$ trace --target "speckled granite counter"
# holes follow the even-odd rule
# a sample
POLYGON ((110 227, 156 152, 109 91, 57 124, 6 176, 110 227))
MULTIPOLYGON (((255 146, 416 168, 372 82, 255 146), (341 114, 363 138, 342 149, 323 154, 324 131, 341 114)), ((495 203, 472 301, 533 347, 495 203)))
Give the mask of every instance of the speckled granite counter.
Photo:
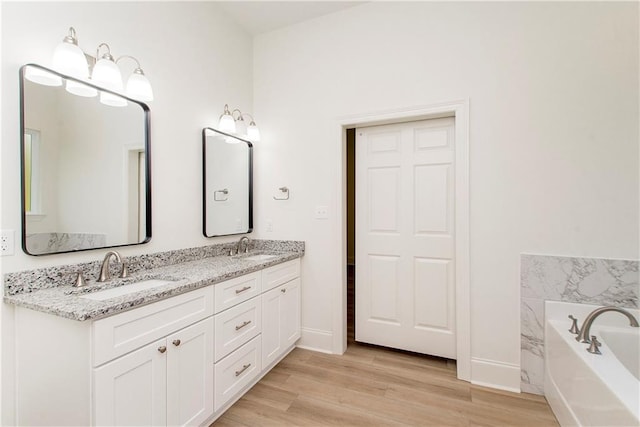
MULTIPOLYGON (((297 244, 277 246, 257 245, 258 250, 254 250, 247 255, 233 256, 222 255, 201 257, 191 261, 178 262, 163 266, 144 269, 138 268, 136 272, 126 279, 113 279, 108 282, 98 284, 91 279, 86 287, 78 288, 52 280, 46 281, 47 269, 38 270, 40 275, 30 272, 13 273, 5 276, 5 291, 4 302, 80 321, 97 319, 140 306, 256 271, 300 257, 304 254, 304 242, 288 242, 297 244), (100 301, 87 299, 82 296, 92 292, 121 286, 149 279, 160 279, 171 280, 168 284, 100 301), (249 260, 248 257, 260 253, 274 255, 274 257, 266 260, 249 260), (37 287, 24 286, 25 275, 39 283, 37 287)), ((211 254, 211 251, 204 251, 203 254, 211 254)), ((69 274, 64 272, 55 277, 69 274)))

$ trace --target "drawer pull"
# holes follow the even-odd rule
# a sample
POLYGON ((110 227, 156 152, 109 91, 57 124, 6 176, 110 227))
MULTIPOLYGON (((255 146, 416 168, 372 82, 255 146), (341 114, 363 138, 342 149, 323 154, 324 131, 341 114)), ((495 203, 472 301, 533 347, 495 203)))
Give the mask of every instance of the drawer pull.
POLYGON ((286 288, 284 288, 282 289, 281 290, 282 293, 286 293, 286 288))
POLYGON ((239 371, 235 371, 235 376, 237 377, 243 373, 245 371, 251 366, 251 363, 247 363, 249 364, 243 365, 243 367, 239 371))
POLYGON ((166 346, 159 346, 157 350, 161 353, 165 353, 167 349, 166 346))
POLYGON ((251 320, 246 320, 248 321, 245 321, 240 325, 235 326, 235 330, 237 331, 243 328, 251 323, 251 320))
POLYGON ((181 340, 179 339, 175 339, 177 340, 173 340, 172 342, 174 346, 179 346, 181 344, 181 340))
POLYGON ((234 291, 236 292, 234 293, 239 294, 248 290, 251 289, 251 286, 246 286, 241 289, 238 289, 234 291))

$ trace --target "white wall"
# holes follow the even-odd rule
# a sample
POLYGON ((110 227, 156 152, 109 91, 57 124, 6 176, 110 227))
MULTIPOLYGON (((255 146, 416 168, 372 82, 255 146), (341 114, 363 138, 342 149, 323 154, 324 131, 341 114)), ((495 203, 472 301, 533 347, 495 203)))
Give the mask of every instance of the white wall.
MULTIPOLYGON (((53 50, 66 34, 69 26, 74 26, 78 34, 80 47, 91 54, 100 42, 108 42, 115 56, 129 54, 138 58, 154 89, 155 101, 151 102, 151 142, 153 197, 153 238, 149 244, 120 249, 124 256, 204 245, 237 238, 210 240, 202 236, 201 173, 201 128, 215 125, 225 103, 247 111, 252 110, 252 39, 214 3, 196 2, 123 2, 13 3, 1 2, 2 35, 1 191, 0 228, 16 230, 16 255, 0 258, 1 273, 98 259, 105 252, 95 251, 73 254, 32 257, 23 254, 19 246, 20 230, 19 100, 18 85, 18 70, 21 65, 31 62, 49 66, 53 50)), ((10 396, 11 378, 6 374, 11 372, 11 307, 0 304, 2 319, 2 367, 3 405, 2 424, 11 425, 10 396)), ((132 65, 125 62, 123 68, 132 65)))
POLYGON ((264 139, 256 146, 256 236, 303 239, 307 242, 304 267, 303 308, 304 343, 329 351, 335 350, 333 316, 338 309, 334 303, 341 278, 341 243, 337 237, 343 201, 338 199, 340 140, 336 132, 338 117, 421 106, 468 98, 470 103, 471 269, 472 380, 506 387, 519 388, 519 256, 521 252, 592 257, 638 258, 639 209, 638 94, 638 3, 490 3, 374 2, 256 37, 254 45, 254 105, 264 139), (271 200, 272 193, 282 184, 291 187, 291 201, 284 203, 271 200), (328 204, 331 214, 329 220, 314 220, 314 207, 328 204), (266 222, 273 221, 274 233, 266 233, 266 222))

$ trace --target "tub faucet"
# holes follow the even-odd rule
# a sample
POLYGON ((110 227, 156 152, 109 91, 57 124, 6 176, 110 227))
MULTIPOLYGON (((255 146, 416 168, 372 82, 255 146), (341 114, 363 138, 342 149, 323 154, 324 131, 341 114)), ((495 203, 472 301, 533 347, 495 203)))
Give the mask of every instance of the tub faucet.
POLYGON ((587 316, 578 335, 575 339, 579 342, 586 343, 591 343, 591 340, 589 338, 589 334, 591 326, 595 319, 601 314, 606 312, 613 311, 618 312, 624 314, 628 318, 630 322, 630 326, 635 327, 639 327, 639 324, 637 320, 631 313, 624 309, 612 306, 607 306, 605 307, 601 307, 594 310, 587 316))
POLYGON ((128 272, 127 270, 126 263, 123 262, 119 253, 115 251, 110 251, 106 253, 102 263, 99 275, 97 282, 104 282, 110 279, 109 266, 109 262, 111 257, 115 257, 117 262, 120 262, 122 265, 122 269, 119 277, 124 278, 128 276, 128 272))

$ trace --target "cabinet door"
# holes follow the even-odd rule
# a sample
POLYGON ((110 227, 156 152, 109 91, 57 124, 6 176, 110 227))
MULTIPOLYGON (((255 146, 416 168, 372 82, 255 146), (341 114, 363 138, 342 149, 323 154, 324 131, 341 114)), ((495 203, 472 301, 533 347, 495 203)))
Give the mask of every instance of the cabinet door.
POLYGON ((281 356, 285 350, 295 343, 300 337, 300 279, 297 278, 263 294, 262 298, 263 322, 262 339, 263 345, 262 349, 263 367, 266 367, 281 356))
POLYGON ((287 283, 280 288, 282 300, 281 309, 281 326, 282 330, 281 339, 283 340, 282 351, 293 345, 300 337, 300 279, 298 278, 287 283))
POLYGON ((267 368, 281 354, 283 341, 281 337, 282 332, 281 323, 281 318, 280 313, 282 309, 283 298, 281 296, 282 294, 280 286, 262 294, 262 367, 267 368))
POLYGON ((166 370, 167 362, 166 341, 162 339, 155 342, 93 370, 93 425, 119 426, 152 425, 166 425, 166 370))
POLYGON ((193 325, 183 329, 167 337, 167 424, 172 426, 183 425, 198 425, 202 423, 213 414, 214 368, 213 352, 214 346, 214 321, 212 316, 193 325))

